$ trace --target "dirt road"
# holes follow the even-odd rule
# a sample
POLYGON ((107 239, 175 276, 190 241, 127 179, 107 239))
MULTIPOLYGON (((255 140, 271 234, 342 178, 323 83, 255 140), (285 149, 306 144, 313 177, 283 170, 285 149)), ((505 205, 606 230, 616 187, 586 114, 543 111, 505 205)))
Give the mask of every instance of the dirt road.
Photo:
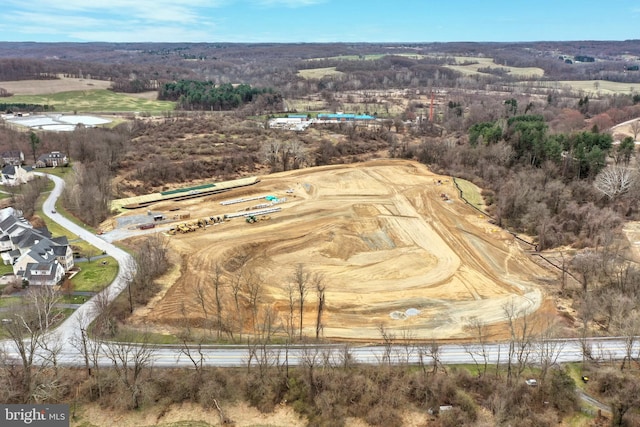
MULTIPOLYGON (((138 313, 138 320, 159 325, 199 325, 215 311, 212 287, 212 273, 217 262, 224 268, 222 295, 227 320, 251 329, 260 315, 250 310, 252 300, 247 290, 251 283, 260 283, 256 298, 262 314, 267 306, 275 310, 277 322, 286 326, 289 309, 287 289, 297 264, 301 262, 308 271, 323 275, 326 286, 326 309, 322 324, 324 336, 330 338, 362 340, 380 338, 379 325, 421 339, 463 338, 470 334, 464 327, 472 317, 488 324, 503 322, 505 303, 512 303, 521 311, 533 312, 540 307, 544 297, 538 284, 552 275, 531 260, 509 234, 490 224, 460 200, 450 178, 433 174, 425 166, 409 161, 378 160, 366 163, 306 169, 261 177, 261 182, 251 187, 201 200, 180 202, 181 212, 189 211, 194 219, 241 211, 263 202, 259 200, 224 206, 218 202, 235 198, 272 195, 280 198, 282 211, 271 215, 271 220, 249 224, 241 218, 193 232, 171 236, 171 247, 181 259, 179 272, 174 272, 165 291, 145 311, 138 313), (237 310, 233 294, 234 283, 240 290, 237 310)), ((317 300, 314 289, 308 289, 303 323, 305 335, 314 336, 317 300)), ((167 211, 177 206, 166 203, 152 206, 153 211, 167 211)))

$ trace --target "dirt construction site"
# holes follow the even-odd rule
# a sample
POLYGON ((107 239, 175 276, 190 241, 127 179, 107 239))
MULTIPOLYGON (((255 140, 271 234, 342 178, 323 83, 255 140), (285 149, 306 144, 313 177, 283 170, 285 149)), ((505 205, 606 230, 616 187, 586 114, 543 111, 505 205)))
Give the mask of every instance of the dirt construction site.
MULTIPOLYGON (((301 263, 308 272, 321 274, 326 288, 326 303, 322 321, 324 337, 328 339, 357 340, 380 339, 380 325, 397 334, 401 331, 416 339, 452 339, 472 336, 467 324, 473 319, 498 327, 504 320, 504 308, 507 303, 520 312, 552 311, 540 285, 553 279, 554 274, 536 263, 510 234, 494 225, 463 201, 450 177, 435 175, 420 163, 398 160, 379 160, 365 163, 312 168, 263 176, 256 184, 213 196, 176 202, 163 201, 149 207, 155 212, 188 212, 191 219, 208 218, 228 215, 231 219, 203 224, 192 232, 177 232, 178 223, 157 227, 166 234, 177 267, 164 278, 165 288, 147 307, 135 313, 133 321, 163 329, 189 323, 197 327, 206 316, 198 290, 204 289, 212 296, 212 279, 216 264, 223 267, 223 300, 230 317, 235 310, 232 283, 239 280, 239 265, 261 284, 257 299, 262 307, 272 307, 283 324, 289 315, 288 285, 292 284, 295 267, 301 263), (264 215, 250 214, 268 205, 279 208, 264 215)), ((308 289, 302 325, 306 336, 315 336, 317 296, 314 289, 308 289)), ((208 304, 209 317, 216 310, 211 297, 208 304)), ((248 296, 242 293, 242 304, 248 308, 248 296)), ((248 320, 243 320, 245 330, 251 329, 248 320)))

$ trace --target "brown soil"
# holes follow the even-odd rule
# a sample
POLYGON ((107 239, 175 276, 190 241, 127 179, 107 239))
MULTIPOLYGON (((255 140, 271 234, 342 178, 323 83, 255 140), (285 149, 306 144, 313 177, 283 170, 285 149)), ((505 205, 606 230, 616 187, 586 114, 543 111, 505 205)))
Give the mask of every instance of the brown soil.
MULTIPOLYGON (((451 179, 433 174, 423 165, 409 161, 379 160, 358 164, 313 168, 264 176, 259 184, 222 195, 172 204, 165 202, 152 206, 151 210, 166 212, 175 207, 191 212, 191 220, 240 211, 265 201, 259 200, 223 207, 218 201, 261 195, 273 195, 288 200, 280 205, 282 211, 271 215, 271 220, 248 224, 241 218, 190 233, 171 236, 171 248, 183 258, 180 273, 173 272, 172 285, 133 320, 163 327, 184 324, 185 316, 195 324, 204 317, 194 291, 198 284, 210 288, 213 268, 217 262, 226 268, 226 299, 231 309, 231 291, 228 286, 234 274, 234 260, 241 254, 250 254, 252 271, 265 284, 259 301, 275 308, 284 320, 288 310, 286 290, 296 265, 301 262, 310 272, 323 274, 326 285, 326 309, 323 321, 325 338, 363 340, 379 339, 379 325, 398 331, 405 331, 417 339, 455 339, 469 336, 465 325, 471 317, 493 325, 504 322, 504 304, 513 302, 519 310, 533 312, 543 306, 546 312, 554 312, 553 304, 545 303, 539 284, 552 278, 552 273, 532 261, 510 234, 494 226, 461 200, 451 179), (417 309, 417 316, 403 316, 407 309, 417 309)), ((304 318, 304 333, 310 337, 315 335, 315 292, 309 291, 304 318)))
POLYGON ((52 80, 36 80, 6 81, 0 82, 0 86, 15 95, 31 95, 50 94, 62 92, 83 90, 106 89, 111 86, 111 82, 102 80, 84 79, 60 77, 60 79, 52 80))

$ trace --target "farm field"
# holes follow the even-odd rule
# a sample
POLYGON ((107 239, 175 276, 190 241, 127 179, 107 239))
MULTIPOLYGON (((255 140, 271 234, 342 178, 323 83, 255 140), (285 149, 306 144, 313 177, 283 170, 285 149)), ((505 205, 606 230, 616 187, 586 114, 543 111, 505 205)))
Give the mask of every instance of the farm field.
POLYGON ((306 79, 320 79, 326 76, 340 76, 344 75, 344 73, 337 71, 335 67, 324 67, 326 68, 321 68, 303 69, 298 71, 298 75, 306 79))
POLYGON ((0 81, 0 87, 15 95, 29 95, 50 94, 62 92, 85 90, 107 89, 111 86, 111 82, 104 80, 84 79, 60 77, 59 79, 49 80, 30 80, 8 81, 0 81))
POLYGON ((384 53, 382 54, 376 54, 354 55, 343 55, 321 58, 317 58, 309 59, 309 61, 326 60, 348 60, 352 61, 361 60, 377 60, 390 55, 396 56, 400 56, 415 59, 419 59, 425 57, 425 55, 412 53, 384 53))
POLYGON ((465 75, 486 74, 478 71, 481 68, 485 68, 489 67, 494 68, 498 68, 506 70, 510 75, 524 78, 528 77, 537 78, 544 76, 544 70, 536 67, 514 67, 504 66, 494 63, 493 58, 481 57, 455 57, 457 63, 463 63, 466 61, 478 63, 467 65, 446 65, 446 67, 460 72, 465 75))
MULTIPOLYGON (((321 167, 264 176, 257 185, 202 199, 179 202, 162 202, 150 207, 154 212, 166 212, 179 206, 181 212, 189 212, 192 219, 243 211, 259 201, 220 206, 222 200, 270 195, 286 199, 270 220, 249 224, 241 217, 194 232, 170 236, 170 248, 182 259, 180 271, 172 275, 170 287, 149 306, 134 316, 134 321, 161 328, 183 324, 185 315, 196 325, 204 319, 196 294, 196 287, 211 288, 213 267, 218 263, 224 268, 225 302, 229 314, 233 311, 230 284, 242 274, 260 278, 262 285, 259 301, 274 308, 282 320, 288 313, 286 286, 291 283, 296 264, 303 263, 308 272, 323 274, 326 287, 326 309, 323 320, 325 338, 356 340, 378 339, 380 324, 390 329, 407 331, 416 339, 462 338, 471 334, 465 327, 469 319, 476 318, 488 324, 500 324, 507 303, 531 313, 549 307, 538 285, 554 276, 531 260, 509 234, 492 225, 459 198, 451 178, 433 174, 425 166, 409 161, 379 160, 361 164, 321 167)), ((313 337, 315 330, 315 292, 310 290, 304 316, 304 334, 313 337)))
POLYGON ((92 89, 90 90, 60 92, 48 94, 26 95, 15 95, 11 97, 3 98, 3 103, 20 103, 49 105, 54 107, 56 112, 68 112, 72 111, 85 112, 146 112, 152 114, 159 114, 174 109, 174 103, 169 101, 160 101, 141 98, 113 92, 105 89, 92 89))
POLYGON ((640 83, 625 83, 602 80, 591 80, 579 81, 559 81, 539 82, 539 84, 549 87, 565 88, 568 87, 575 91, 581 91, 590 95, 611 95, 627 93, 635 93, 640 91, 640 83))

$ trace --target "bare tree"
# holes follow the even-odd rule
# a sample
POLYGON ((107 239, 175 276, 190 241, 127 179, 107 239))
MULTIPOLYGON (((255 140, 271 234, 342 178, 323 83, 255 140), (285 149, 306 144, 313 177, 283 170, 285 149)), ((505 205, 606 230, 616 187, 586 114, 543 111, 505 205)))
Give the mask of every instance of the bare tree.
POLYGON ((550 368, 556 365, 558 359, 564 347, 564 341, 558 340, 557 325, 551 318, 547 318, 545 324, 542 328, 537 340, 534 343, 535 351, 538 357, 538 363, 540 367, 540 377, 543 382, 550 368))
POLYGON ((8 320, 3 322, 3 326, 10 343, 15 349, 22 365, 21 398, 25 403, 44 396, 36 396, 37 389, 42 390, 45 379, 38 380, 37 376, 51 362, 55 363, 60 347, 59 343, 55 344, 55 339, 48 336, 53 326, 61 317, 61 311, 55 307, 59 300, 58 291, 52 287, 45 286, 37 288, 33 287, 29 289, 22 303, 11 306, 3 317, 8 320), (45 355, 40 364, 36 365, 34 361, 36 355, 41 353, 45 355))
POLYGON ((214 267, 213 276, 214 296, 216 305, 217 325, 218 335, 218 339, 220 339, 221 333, 222 328, 223 330, 222 313, 222 301, 223 273, 222 266, 217 262, 214 267))
POLYGON ((411 363, 414 356, 417 350, 415 343, 416 341, 416 336, 414 332, 404 327, 401 331, 400 336, 398 342, 399 345, 396 352, 397 354, 397 362, 407 365, 411 363))
POLYGON ((596 177, 594 181, 594 187, 611 199, 613 199, 628 192, 637 178, 635 173, 629 168, 617 165, 605 167, 596 177))
POLYGON ((378 328, 382 341, 383 349, 383 353, 380 359, 380 363, 385 364, 391 365, 392 361, 391 359, 393 346, 393 343, 395 339, 395 335, 387 330, 381 323, 378 328))
POLYGON ((104 355, 110 360, 119 380, 129 393, 131 398, 130 405, 131 409, 138 409, 140 406, 142 391, 142 376, 144 369, 150 366, 154 349, 149 345, 148 338, 148 334, 143 334, 143 338, 142 342, 135 342, 137 337, 131 335, 118 342, 104 342, 103 347, 104 355))
POLYGON ((289 283, 286 288, 287 293, 288 309, 288 316, 286 321, 287 333, 289 337, 289 340, 293 340, 295 333, 296 326, 295 323, 295 311, 297 306, 296 301, 296 290, 293 284, 289 283))
POLYGON ((600 272, 599 265, 599 256, 594 250, 585 250, 585 251, 578 253, 573 259, 570 264, 572 269, 579 274, 583 292, 587 292, 589 286, 595 279, 600 272))
POLYGON ((634 141, 636 141, 638 140, 638 136, 640 133, 640 120, 635 120, 631 123, 630 127, 633 134, 634 141))
POLYGON ((636 347, 638 336, 640 329, 640 316, 635 310, 628 313, 622 321, 623 315, 618 323, 619 327, 617 329, 619 330, 623 337, 625 353, 620 369, 623 370, 627 364, 630 369, 632 362, 636 357, 638 351, 636 347))
POLYGON ((425 359, 431 359, 431 370, 430 374, 435 375, 441 368, 446 374, 446 370, 442 363, 439 344, 435 341, 431 341, 429 344, 423 345, 418 346, 418 357, 419 363, 424 373, 427 374, 426 369, 427 364, 425 359))
POLYGON ((201 376, 204 360, 204 354, 202 350, 202 344, 201 340, 194 346, 189 345, 186 340, 183 340, 182 345, 180 349, 180 354, 178 357, 178 361, 181 355, 185 356, 190 360, 193 365, 197 375, 201 380, 201 376))
POLYGON ((200 307, 203 313, 204 319, 204 325, 210 329, 211 323, 209 320, 207 307, 209 303, 208 298, 208 289, 200 281, 196 281, 194 297, 196 301, 200 307))
POLYGON ((243 270, 242 268, 236 271, 230 283, 230 285, 235 305, 235 310, 234 314, 239 338, 240 341, 242 341, 242 337, 244 325, 244 321, 243 310, 240 303, 240 294, 242 290, 243 282, 243 270))
POLYGON ((262 277, 256 271, 250 271, 245 277, 243 288, 247 297, 252 316, 252 322, 255 334, 258 327, 258 313, 262 295, 264 284, 262 277))
POLYGON ((262 145, 264 157, 267 163, 271 168, 271 173, 279 171, 280 158, 282 154, 282 143, 277 140, 272 140, 262 145))
POLYGON ((324 310, 325 304, 325 294, 326 286, 324 282, 324 277, 319 273, 315 273, 313 279, 313 285, 315 289, 318 300, 317 312, 316 325, 316 340, 318 340, 323 329, 322 318, 324 310))
POLYGON ((308 292, 308 288, 310 279, 310 273, 306 269, 303 264, 297 264, 292 278, 298 294, 299 316, 300 314, 299 323, 299 338, 302 339, 303 335, 303 325, 304 305, 306 297, 308 292))
POLYGON ((466 351, 471 357, 476 365, 476 369, 478 370, 478 374, 484 376, 487 370, 489 356, 487 348, 486 326, 482 321, 475 317, 468 320, 467 327, 475 334, 476 343, 466 344, 464 346, 466 351), (480 361, 482 361, 482 371, 480 368, 480 361))
POLYGON ((12 194, 12 202, 14 207, 22 212, 25 218, 32 218, 36 211, 38 199, 43 191, 45 191, 47 180, 41 177, 37 177, 26 183, 21 185, 19 194, 13 186, 8 186, 9 190, 12 194))
POLYGON ((510 382, 513 376, 513 363, 516 362, 516 377, 519 377, 528 365, 530 361, 533 337, 529 314, 526 309, 521 309, 517 307, 513 299, 503 305, 503 310, 509 329, 510 335, 507 365, 507 377, 510 382))

